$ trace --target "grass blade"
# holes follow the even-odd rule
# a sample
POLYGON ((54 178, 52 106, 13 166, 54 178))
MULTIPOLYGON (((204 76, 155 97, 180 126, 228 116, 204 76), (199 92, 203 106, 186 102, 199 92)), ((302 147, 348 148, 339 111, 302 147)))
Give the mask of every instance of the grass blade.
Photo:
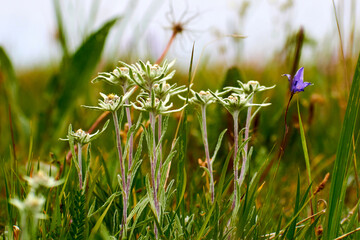
POLYGON ((339 141, 332 176, 328 208, 326 216, 326 227, 324 236, 324 240, 333 239, 338 236, 340 225, 340 219, 343 206, 343 194, 346 190, 343 186, 344 181, 349 159, 354 131, 357 120, 358 112, 360 105, 360 55, 359 55, 351 88, 347 106, 339 141))

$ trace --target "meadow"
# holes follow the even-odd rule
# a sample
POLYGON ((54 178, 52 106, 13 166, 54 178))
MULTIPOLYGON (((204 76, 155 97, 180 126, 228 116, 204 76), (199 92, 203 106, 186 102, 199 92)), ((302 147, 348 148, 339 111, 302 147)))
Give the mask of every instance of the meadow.
MULTIPOLYGON (((87 36, 75 51, 69 50, 60 10, 56 7, 58 20, 58 43, 62 50, 62 58, 57 67, 42 66, 26 71, 15 70, 5 48, 0 47, 0 179, 0 236, 4 239, 326 239, 360 239, 360 184, 357 159, 359 155, 360 57, 351 50, 344 49, 342 43, 310 61, 302 61, 302 51, 307 48, 316 51, 304 28, 300 28, 289 34, 283 48, 274 54, 268 62, 257 65, 243 60, 226 69, 220 62, 208 63, 203 56, 194 60, 194 51, 202 51, 194 45, 188 59, 187 71, 178 67, 176 60, 166 58, 168 51, 186 30, 182 23, 174 23, 171 29, 171 37, 161 56, 137 56, 136 60, 124 54, 106 60, 102 58, 104 46, 111 30, 122 18, 111 19, 87 36)), ((350 37, 348 46, 358 49, 355 39, 350 37)), ((234 35, 238 42, 244 36, 234 35)), ((341 37, 340 26, 337 38, 341 37)))

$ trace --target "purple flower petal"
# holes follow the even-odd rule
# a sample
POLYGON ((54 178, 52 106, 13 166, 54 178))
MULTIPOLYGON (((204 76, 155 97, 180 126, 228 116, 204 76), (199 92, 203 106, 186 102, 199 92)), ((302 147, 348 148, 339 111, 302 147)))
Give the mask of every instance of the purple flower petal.
MULTIPOLYGON (((304 88, 310 85, 312 85, 312 83, 306 82, 304 82, 304 67, 301 67, 296 73, 291 84, 291 91, 294 95, 294 93, 304 91, 304 88)), ((282 76, 284 76, 288 77, 289 82, 291 79, 291 75, 287 74, 283 74, 282 76)))

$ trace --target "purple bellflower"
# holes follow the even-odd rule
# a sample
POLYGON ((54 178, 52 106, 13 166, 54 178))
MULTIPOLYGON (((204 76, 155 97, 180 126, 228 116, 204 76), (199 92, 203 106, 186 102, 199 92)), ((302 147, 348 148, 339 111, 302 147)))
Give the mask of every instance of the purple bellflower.
MULTIPOLYGON (((304 67, 301 67, 296 73, 292 81, 291 86, 291 93, 294 94, 297 92, 299 92, 304 91, 305 87, 306 87, 313 84, 309 82, 304 82, 304 67)), ((289 74, 284 74, 281 76, 287 76, 289 81, 291 81, 291 75, 289 74)))

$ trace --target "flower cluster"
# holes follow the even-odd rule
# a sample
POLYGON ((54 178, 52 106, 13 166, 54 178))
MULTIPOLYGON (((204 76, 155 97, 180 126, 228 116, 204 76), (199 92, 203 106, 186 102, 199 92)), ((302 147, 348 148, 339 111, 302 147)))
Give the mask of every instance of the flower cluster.
POLYGON ((153 65, 149 62, 144 63, 143 61, 139 61, 138 63, 130 65, 123 62, 119 62, 129 69, 129 76, 133 82, 141 88, 150 93, 152 88, 154 84, 158 84, 162 82, 166 82, 168 80, 172 79, 175 73, 175 70, 169 72, 171 67, 175 64, 175 60, 169 63, 165 60, 162 66, 155 64, 153 65))

